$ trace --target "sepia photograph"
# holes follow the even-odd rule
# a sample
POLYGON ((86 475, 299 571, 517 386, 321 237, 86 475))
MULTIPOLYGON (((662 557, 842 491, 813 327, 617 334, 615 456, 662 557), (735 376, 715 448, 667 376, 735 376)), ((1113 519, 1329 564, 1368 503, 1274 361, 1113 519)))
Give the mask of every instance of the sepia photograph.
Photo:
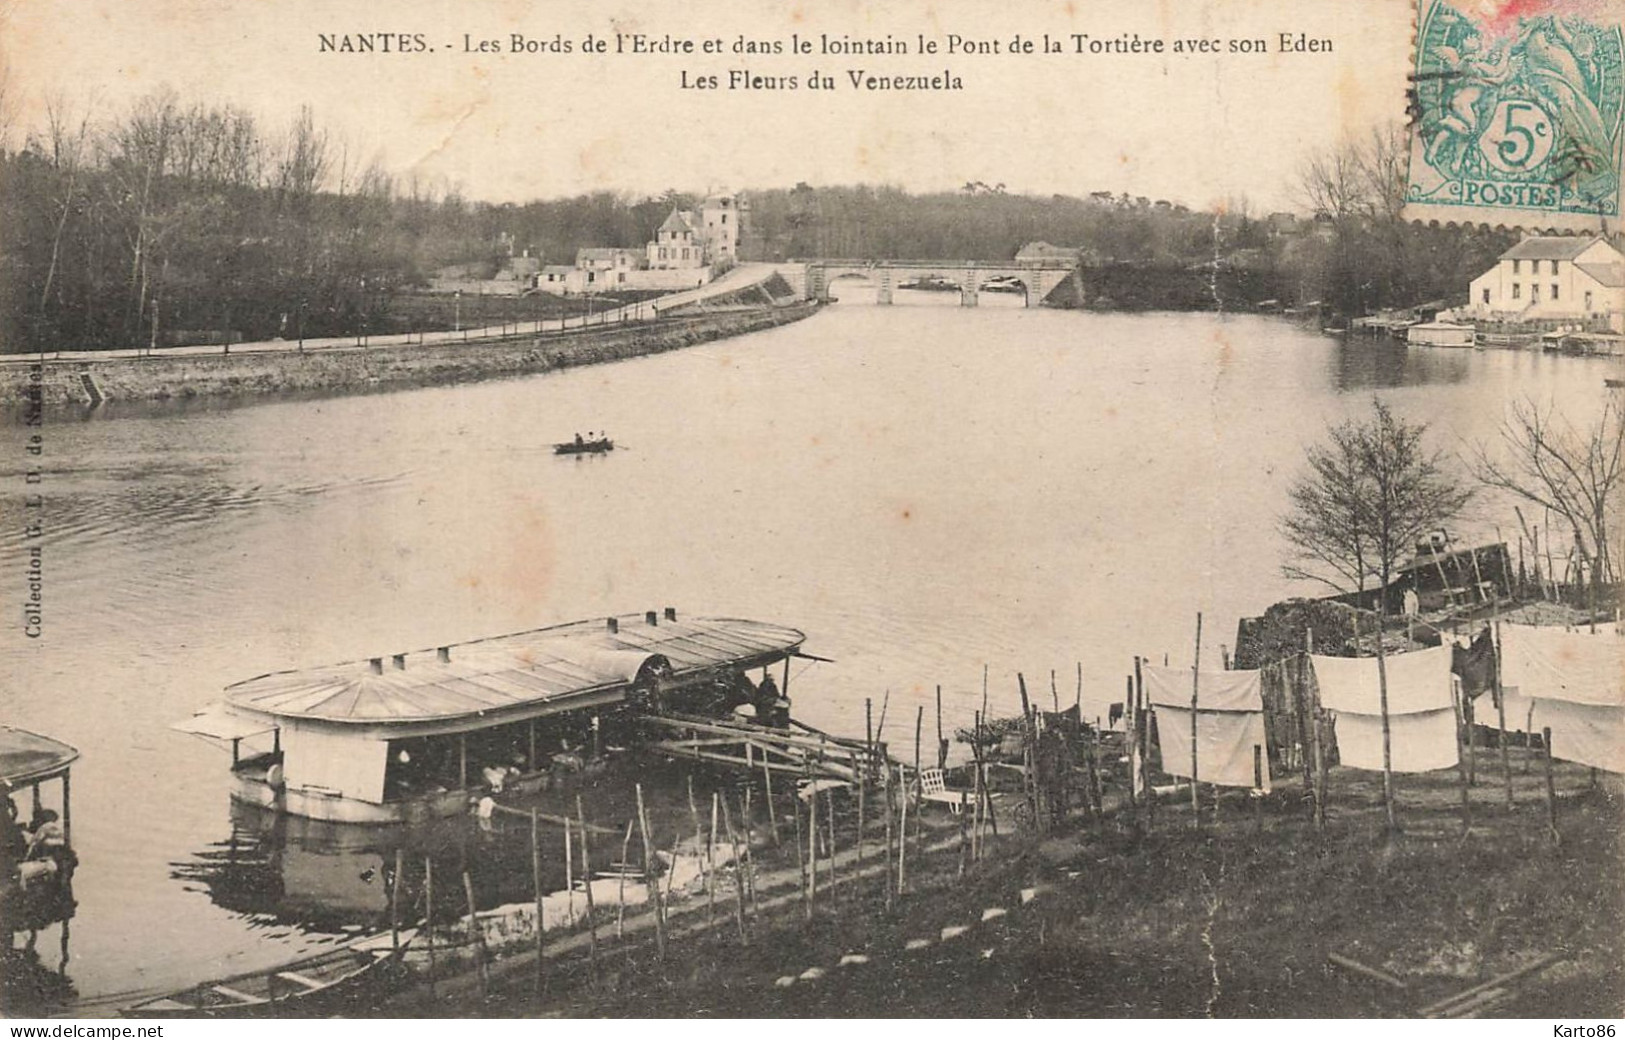
POLYGON ((170 1019, 1534 1020, 1560 1037, 1609 1037, 1625 1010, 1625 230, 1625 4, 1620 0, 698 0, 677 6, 625 0, 0 0, 0 1018, 155 1038, 170 1019))

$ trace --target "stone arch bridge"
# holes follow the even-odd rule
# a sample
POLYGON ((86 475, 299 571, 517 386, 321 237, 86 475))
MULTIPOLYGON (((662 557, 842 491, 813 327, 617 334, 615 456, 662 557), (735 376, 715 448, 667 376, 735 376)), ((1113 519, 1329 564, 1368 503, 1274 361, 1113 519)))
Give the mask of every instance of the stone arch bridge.
POLYGON ((805 297, 828 302, 830 284, 841 279, 862 280, 876 287, 878 304, 892 304, 894 291, 909 286, 951 291, 956 286, 963 306, 974 307, 983 292, 1024 292, 1027 307, 1036 307, 1063 282, 1078 275, 1079 263, 1066 257, 1008 261, 816 259, 792 262, 805 268, 804 285, 799 287, 805 297))

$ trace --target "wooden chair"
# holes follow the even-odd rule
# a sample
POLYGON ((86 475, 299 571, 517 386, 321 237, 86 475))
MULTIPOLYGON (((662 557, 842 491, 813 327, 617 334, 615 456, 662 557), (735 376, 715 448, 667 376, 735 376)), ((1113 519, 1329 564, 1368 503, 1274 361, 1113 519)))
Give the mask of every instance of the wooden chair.
POLYGON ((921 800, 947 804, 951 813, 958 815, 961 811, 963 798, 966 793, 946 788, 942 770, 937 768, 922 769, 919 779, 921 786, 921 800))

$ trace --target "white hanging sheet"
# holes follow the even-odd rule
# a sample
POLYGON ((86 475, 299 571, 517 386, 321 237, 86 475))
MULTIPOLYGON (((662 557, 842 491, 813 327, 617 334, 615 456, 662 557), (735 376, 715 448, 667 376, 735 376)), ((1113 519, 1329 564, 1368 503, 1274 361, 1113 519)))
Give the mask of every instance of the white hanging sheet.
MULTIPOLYGON (((1390 750, 1392 771, 1402 773, 1417 773, 1455 766, 1459 760, 1454 707, 1441 710, 1390 715, 1390 750)), ((1381 714, 1337 712, 1335 734, 1341 764, 1348 767, 1380 771, 1383 767, 1381 714)))
POLYGON ((1610 625, 1602 625, 1594 635, 1586 627, 1569 630, 1553 626, 1530 626, 1502 622, 1500 626, 1502 684, 1516 686, 1532 697, 1595 705, 1625 705, 1625 642, 1610 625))
MULTIPOLYGON (((1259 670, 1225 670, 1200 673, 1197 685, 1197 709, 1204 712, 1221 711, 1260 712, 1263 708, 1259 670)), ((1191 670, 1144 665, 1142 670, 1149 702, 1153 705, 1189 709, 1191 705, 1193 675, 1191 670)))
POLYGON ((1551 729, 1551 753, 1554 758, 1615 772, 1625 772, 1625 706, 1578 704, 1554 699, 1536 698, 1533 725, 1536 733, 1546 727, 1551 729))
MULTIPOLYGON (((1253 747, 1263 749, 1263 791, 1271 790, 1263 712, 1216 712, 1198 711, 1197 716, 1197 781, 1214 785, 1252 788, 1254 783, 1253 747)), ((1158 705, 1155 710, 1164 771, 1176 777, 1189 778, 1191 757, 1191 713, 1188 709, 1158 705)))
MULTIPOLYGON (((1385 656, 1388 697, 1389 716, 1453 709, 1451 686, 1452 646, 1443 645, 1423 650, 1385 656)), ((1319 689, 1321 706, 1329 710, 1381 716, 1378 664, 1376 657, 1345 658, 1310 655, 1319 689)))

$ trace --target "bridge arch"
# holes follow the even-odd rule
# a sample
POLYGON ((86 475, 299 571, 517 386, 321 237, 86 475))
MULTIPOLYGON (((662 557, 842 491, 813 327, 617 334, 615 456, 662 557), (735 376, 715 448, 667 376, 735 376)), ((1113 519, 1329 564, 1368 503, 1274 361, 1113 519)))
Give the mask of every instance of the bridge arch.
POLYGON ((1026 307, 1038 307, 1060 283, 1077 274, 1078 264, 1069 259, 1049 258, 1042 259, 993 262, 973 261, 821 259, 805 261, 807 296, 827 301, 831 298, 830 286, 837 281, 857 279, 876 285, 877 304, 892 304, 894 290, 927 286, 942 289, 958 288, 962 306, 977 306, 985 292, 1021 294, 1026 307))

